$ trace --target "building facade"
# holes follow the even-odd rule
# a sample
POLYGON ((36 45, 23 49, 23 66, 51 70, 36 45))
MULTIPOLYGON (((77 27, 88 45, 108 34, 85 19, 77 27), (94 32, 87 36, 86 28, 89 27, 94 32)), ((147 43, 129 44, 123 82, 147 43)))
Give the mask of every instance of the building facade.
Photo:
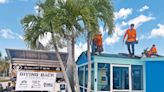
MULTIPOLYGON (((91 91, 93 92, 163 92, 161 91, 156 91, 158 90, 152 86, 153 84, 149 82, 154 80, 157 83, 156 78, 152 77, 146 78, 149 76, 151 76, 158 73, 156 71, 152 72, 150 70, 154 68, 154 64, 152 64, 157 62, 155 61, 164 61, 164 59, 163 57, 153 58, 139 58, 141 57, 129 58, 128 56, 120 54, 116 55, 112 54, 101 54, 103 55, 98 55, 92 56, 92 60, 91 79, 91 91), (151 90, 151 91, 147 91, 148 90, 150 90, 149 88, 151 85, 151 90), (155 91, 152 91, 153 87, 155 91)), ((77 61, 79 78, 81 80, 79 80, 81 92, 86 92, 88 76, 88 71, 87 54, 84 52, 83 52, 77 61)), ((156 64, 156 68, 161 65, 163 64, 164 67, 164 62, 161 64, 156 64)), ((163 72, 164 74, 164 71, 162 71, 163 72)))
MULTIPOLYGON (((43 74, 41 75, 46 74, 45 76, 50 77, 49 75, 55 74, 56 76, 54 80, 50 80, 48 84, 48 79, 47 79, 47 83, 45 79, 45 83, 41 83, 44 82, 40 80, 39 77, 38 78, 39 79, 31 79, 33 78, 37 78, 38 77, 34 77, 36 76, 30 78, 28 77, 21 83, 20 83, 20 87, 21 85, 29 87, 28 85, 30 85, 28 82, 28 80, 32 82, 32 83, 35 82, 36 84, 36 80, 37 80, 38 84, 35 89, 36 90, 31 90, 35 88, 26 88, 26 90, 21 90, 18 88, 20 90, 16 90, 16 87, 15 90, 18 91, 22 91, 20 92, 27 91, 31 91, 29 92, 37 91, 41 92, 44 91, 49 92, 47 91, 46 90, 46 86, 48 90, 50 87, 50 86, 54 85, 53 91, 50 92, 59 92, 57 91, 65 92, 66 88, 66 83, 62 68, 56 56, 55 52, 46 51, 36 50, 29 50, 11 49, 6 49, 7 54, 10 60, 10 75, 12 83, 14 86, 15 88, 18 84, 16 84, 19 79, 18 78, 18 72, 22 72, 25 74, 29 73, 30 74, 35 73, 33 74, 38 74, 42 73, 43 74), (54 81, 52 85, 51 82, 51 81, 54 81), (44 86, 45 88, 44 90, 43 88, 44 86), (39 87, 40 87, 41 87, 40 90, 39 87), (41 88, 43 89, 42 91, 41 88), (26 82, 27 84, 26 86, 26 82)), ((60 53, 64 66, 66 66, 68 55, 67 53, 60 53)))

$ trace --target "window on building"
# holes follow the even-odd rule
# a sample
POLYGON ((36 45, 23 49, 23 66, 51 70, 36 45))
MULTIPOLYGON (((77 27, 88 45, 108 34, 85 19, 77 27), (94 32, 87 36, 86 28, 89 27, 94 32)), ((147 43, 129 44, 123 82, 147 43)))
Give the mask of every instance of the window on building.
POLYGON ((98 63, 98 91, 110 91, 110 64, 100 63, 98 63))
POLYGON ((83 92, 83 88, 80 87, 80 92, 83 92))
POLYGON ((79 82, 80 86, 85 86, 83 85, 84 79, 84 66, 80 67, 78 69, 79 82))
POLYGON ((132 90, 143 90, 143 66, 141 65, 132 65, 132 90))
POLYGON ((130 89, 129 88, 129 68, 127 67, 113 67, 113 89, 122 90, 130 89))
POLYGON ((85 86, 87 89, 88 77, 88 65, 86 65, 85 68, 85 86))
MULTIPOLYGON (((85 65, 84 70, 85 74, 84 72, 85 81, 83 86, 86 88, 87 88, 88 80, 88 65, 85 65)), ((91 90, 94 90, 94 64, 92 64, 91 67, 91 90)), ((79 78, 79 82, 81 79, 82 78, 79 78)))
POLYGON ((94 90, 94 62, 91 67, 91 89, 94 90))

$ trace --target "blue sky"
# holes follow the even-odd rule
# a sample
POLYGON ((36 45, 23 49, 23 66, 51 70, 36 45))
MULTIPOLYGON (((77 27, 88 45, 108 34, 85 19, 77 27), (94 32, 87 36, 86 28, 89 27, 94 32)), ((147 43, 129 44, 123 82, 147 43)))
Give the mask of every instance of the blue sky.
MULTIPOLYGON (((125 45, 123 45, 122 40, 125 31, 129 26, 130 23, 134 23, 136 26, 137 32, 137 36, 139 40, 139 44, 137 45, 136 46, 136 53, 139 54, 146 48, 151 47, 152 43, 157 45, 159 54, 160 54, 164 55, 164 17, 163 19, 164 14, 163 9, 163 5, 164 1, 162 0, 113 0, 115 19, 115 32, 112 36, 108 36, 106 32, 101 32, 103 33, 104 47, 104 52, 107 53, 120 53, 122 52, 127 53, 127 49, 125 45)), ((0 50, 4 55, 5 53, 5 48, 12 48, 27 49, 26 43, 24 42, 22 38, 24 33, 22 27, 20 23, 20 21, 25 15, 30 14, 35 14, 36 12, 35 8, 36 2, 39 0, 0 0, 0 13, 1 11, 0 18, 0 50)), ((78 54, 82 51, 86 49, 86 45, 85 41, 80 40, 75 47, 78 53, 78 54)), ((102 31, 103 30, 100 26, 100 30, 102 31)))

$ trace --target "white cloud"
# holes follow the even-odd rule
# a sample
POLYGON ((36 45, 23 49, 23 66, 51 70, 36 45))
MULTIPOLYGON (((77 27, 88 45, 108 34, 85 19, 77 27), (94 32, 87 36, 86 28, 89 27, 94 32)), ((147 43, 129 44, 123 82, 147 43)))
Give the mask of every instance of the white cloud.
MULTIPOLYGON (((125 30, 125 29, 122 28, 128 25, 128 23, 123 21, 119 24, 118 22, 116 25, 114 29, 114 32, 112 36, 106 38, 104 44, 111 45, 112 45, 119 41, 120 37, 124 34, 125 30)), ((130 15, 132 14, 133 9, 131 8, 125 8, 127 9, 123 8, 121 9, 117 12, 114 13, 115 17, 115 21, 119 19, 125 19, 130 15)))
POLYGON ((43 10, 41 9, 39 9, 39 5, 36 5, 34 8, 35 13, 40 16, 42 17, 43 13, 43 10))
POLYGON ((3 4, 8 2, 8 0, 0 0, 0 4, 3 4))
POLYGON ((0 0, 0 4, 4 4, 10 2, 20 1, 21 2, 26 2, 30 0, 0 0))
POLYGON ((11 31, 10 29, 1 29, 0 32, 0 37, 2 37, 6 39, 16 39, 17 38, 22 39, 24 38, 20 35, 11 31))
POLYGON ((114 13, 115 17, 115 20, 122 18, 124 19, 128 17, 128 15, 132 14, 133 9, 131 8, 125 8, 127 9, 123 8, 121 9, 117 12, 114 13))
POLYGON ((159 37, 164 37, 164 24, 158 24, 158 26, 157 24, 158 28, 152 30, 151 33, 150 37, 148 38, 159 37))
MULTIPOLYGON (((78 43, 80 44, 75 44, 75 60, 77 60, 79 56, 80 56, 82 52, 87 50, 87 43, 78 43)), ((39 38, 39 42, 45 47, 48 45, 51 40, 51 33, 47 33, 46 35, 43 36, 45 37, 39 38)), ((71 49, 71 47, 67 46, 70 48, 69 51, 67 49, 67 47, 65 47, 59 50, 60 52, 69 52, 71 49)), ((100 27, 100 29, 101 29, 101 28, 100 27)))
POLYGON ((114 27, 114 32, 112 36, 111 37, 107 37, 105 40, 105 41, 104 45, 106 43, 108 45, 112 45, 119 41, 120 37, 124 34, 125 30, 126 29, 122 29, 123 25, 124 27, 124 23, 120 25, 118 24, 117 23, 115 29, 114 27))
POLYGON ((75 48, 75 60, 77 60, 79 56, 80 56, 82 52, 87 50, 87 43, 82 44, 84 43, 80 43, 78 46, 76 43, 75 48))
POLYGON ((149 9, 149 6, 146 5, 142 7, 139 11, 142 12, 149 9))
POLYGON ((148 35, 144 34, 143 34, 139 37, 139 41, 140 40, 148 39, 148 35))
POLYGON ((51 39, 51 33, 47 32, 49 33, 47 33, 43 36, 45 37, 39 38, 39 43, 40 41, 42 45, 46 47, 49 43, 51 39))
POLYGON ((146 38, 146 36, 145 35, 141 35, 139 39, 142 40, 146 38))
POLYGON ((119 41, 120 37, 119 39, 119 35, 118 37, 117 34, 115 34, 111 37, 109 37, 104 41, 108 44, 106 45, 111 45, 119 41))
POLYGON ((15 35, 16 35, 19 39, 24 40, 24 37, 23 36, 16 33, 15 35))
POLYGON ((156 18, 149 16, 141 15, 129 21, 128 22, 129 26, 131 24, 135 24, 136 28, 143 24, 144 23, 152 20, 156 18))
POLYGON ((37 4, 34 8, 34 9, 37 15, 39 13, 38 10, 39 10, 39 6, 37 4))
MULTIPOLYGON (((150 21, 154 19, 154 17, 147 16, 143 15, 139 15, 141 16, 135 17, 135 18, 130 20, 127 22, 123 21, 119 23, 117 23, 114 29, 114 32, 112 36, 108 37, 105 39, 105 43, 103 44, 112 45, 118 42, 119 42, 121 36, 123 36, 126 30, 126 29, 123 28, 126 27, 133 23, 133 25, 134 23, 136 28, 140 26, 144 23, 150 21)), ((143 36, 139 37, 139 39, 144 39, 145 37, 146 36, 143 36)))
MULTIPOLYGON (((79 56, 80 56, 82 52, 87 50, 87 43, 78 43, 80 44, 75 44, 75 60, 77 60, 79 56)), ((47 47, 49 43, 51 40, 51 33, 47 33, 46 35, 43 36, 45 37, 39 38, 39 42, 45 47, 47 47)), ((69 46, 63 48, 58 50, 61 52, 69 52, 71 51, 71 47, 69 46), (70 49, 68 50, 70 51, 68 51, 67 47, 70 49)), ((50 50, 52 47, 53 46, 50 46, 50 50)), ((101 28, 100 27, 100 29, 101 29, 101 28)))
MULTIPOLYGON (((78 43, 80 44, 75 44, 75 62, 81 54, 83 52, 87 50, 87 43, 78 43)), ((59 50, 61 52, 68 52, 67 47, 65 47, 59 50)), ((70 48, 70 50, 71 50, 71 49, 70 48)))
POLYGON ((128 24, 128 23, 124 21, 120 24, 123 26, 129 25, 128 24))
POLYGON ((1 29, 0 32, 1 37, 6 38, 4 39, 9 39, 7 38, 11 39, 15 39, 14 34, 10 29, 1 29))

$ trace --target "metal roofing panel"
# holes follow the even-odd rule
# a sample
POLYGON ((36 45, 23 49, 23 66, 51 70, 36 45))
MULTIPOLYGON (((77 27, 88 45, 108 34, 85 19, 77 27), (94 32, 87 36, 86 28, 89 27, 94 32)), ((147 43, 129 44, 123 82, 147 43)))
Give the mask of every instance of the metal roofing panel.
MULTIPOLYGON (((26 50, 12 49, 6 49, 7 53, 8 56, 11 60, 16 58, 17 59, 26 59, 30 60, 28 59, 39 60, 52 60, 50 61, 54 60, 52 61, 58 61, 57 56, 56 58, 56 53, 51 51, 46 51, 32 50, 26 50)), ((61 53, 60 51, 60 55, 63 61, 67 61, 68 55, 67 53, 61 53)))

